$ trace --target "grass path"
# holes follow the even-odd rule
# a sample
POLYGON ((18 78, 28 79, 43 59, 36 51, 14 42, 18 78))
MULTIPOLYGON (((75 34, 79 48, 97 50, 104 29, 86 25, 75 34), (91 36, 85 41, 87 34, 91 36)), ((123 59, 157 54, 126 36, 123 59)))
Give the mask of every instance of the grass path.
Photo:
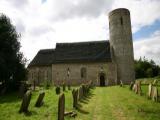
POLYGON ((77 116, 76 120, 160 120, 160 103, 156 103, 146 99, 145 97, 137 95, 131 91, 130 92, 128 88, 121 88, 118 86, 114 86, 116 87, 106 87, 100 88, 98 87, 92 91, 92 93, 89 100, 88 98, 86 101, 86 103, 82 103, 80 104, 84 107, 80 108, 84 110, 89 113, 85 114, 80 112, 78 112, 78 118, 77 116))

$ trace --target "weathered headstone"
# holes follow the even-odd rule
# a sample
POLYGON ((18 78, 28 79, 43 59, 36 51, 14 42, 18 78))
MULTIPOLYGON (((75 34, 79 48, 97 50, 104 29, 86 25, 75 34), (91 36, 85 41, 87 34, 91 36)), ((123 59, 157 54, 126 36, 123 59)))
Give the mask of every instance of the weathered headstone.
POLYGON ((138 91, 138 88, 136 82, 133 86, 133 90, 137 95, 138 91))
POLYGON ((148 89, 148 98, 151 98, 153 93, 152 86, 152 84, 149 84, 148 89))
POLYGON ((45 92, 41 92, 39 95, 35 105, 36 107, 40 107, 43 103, 43 99, 45 95, 45 92))
POLYGON ((141 82, 139 80, 137 83, 137 92, 140 96, 142 92, 141 89, 141 82))
POLYGON ((19 111, 20 113, 23 112, 27 113, 28 112, 28 108, 30 103, 32 93, 31 95, 31 91, 27 91, 23 98, 21 106, 19 111))
POLYGON ((157 87, 153 87, 153 91, 152 100, 157 102, 158 100, 158 91, 157 87))
POLYGON ((77 108, 78 102, 78 90, 76 89, 77 90, 73 89, 72 93, 73 99, 73 107, 76 108, 77 108))
POLYGON ((81 85, 78 92, 78 94, 79 92, 78 97, 79 100, 83 98, 83 91, 81 85))
POLYGON ((120 87, 123 87, 123 83, 121 79, 120 82, 120 87))
POLYGON ((133 88, 134 82, 131 82, 130 85, 130 90, 134 89, 133 88))
POLYGON ((22 83, 19 88, 19 96, 22 97, 23 97, 27 90, 27 88, 25 84, 23 83, 22 83))
POLYGON ((65 106, 65 96, 63 92, 59 97, 58 106, 58 120, 64 120, 65 106))

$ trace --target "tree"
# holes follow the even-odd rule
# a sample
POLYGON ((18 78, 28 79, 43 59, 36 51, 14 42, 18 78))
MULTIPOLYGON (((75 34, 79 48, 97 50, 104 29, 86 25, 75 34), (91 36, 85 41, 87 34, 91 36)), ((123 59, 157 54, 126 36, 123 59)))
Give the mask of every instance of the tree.
POLYGON ((11 23, 10 19, 4 15, 0 15, 0 82, 2 82, 8 88, 14 88, 17 82, 23 80, 25 80, 26 76, 26 71, 25 66, 26 60, 23 55, 24 54, 20 52, 20 41, 19 43, 20 34, 17 33, 15 28, 11 23))
POLYGON ((141 56, 139 60, 135 60, 135 74, 136 78, 152 77, 158 76, 160 72, 160 67, 158 65, 157 66, 153 60, 148 61, 145 57, 142 59, 141 56))

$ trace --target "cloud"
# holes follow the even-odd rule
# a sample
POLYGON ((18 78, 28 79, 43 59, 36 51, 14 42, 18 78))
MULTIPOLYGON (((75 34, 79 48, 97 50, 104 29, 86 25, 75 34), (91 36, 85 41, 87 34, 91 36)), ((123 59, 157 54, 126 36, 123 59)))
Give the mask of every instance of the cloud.
POLYGON ((18 8, 22 8, 26 5, 28 4, 28 0, 3 0, 0 2, 4 2, 8 3, 13 6, 18 8))
POLYGON ((55 32, 54 28, 50 27, 52 26, 42 25, 38 25, 40 26, 35 26, 32 28, 31 29, 29 32, 31 36, 40 36, 45 34, 49 32, 55 32))
POLYGON ((149 59, 153 59, 156 63, 160 64, 160 45, 159 47, 160 43, 160 30, 159 30, 155 32, 148 38, 145 38, 138 40, 134 42, 134 54, 136 59, 139 59, 141 55, 142 58, 144 56, 149 59))
POLYGON ((43 13, 47 11, 53 11, 48 15, 52 17, 50 18, 53 20, 60 20, 69 19, 77 17, 83 18, 82 17, 94 18, 99 16, 103 13, 109 10, 113 2, 114 1, 106 0, 66 0, 68 1, 64 0, 47 0, 47 2, 43 5, 42 9, 42 13, 43 13))
POLYGON ((16 26, 15 24, 17 32, 23 34, 24 33, 26 28, 25 27, 24 23, 20 20, 18 21, 17 19, 16 26))
MULTIPOLYGON (((134 34, 144 26, 148 26, 152 24, 157 20, 160 20, 160 6, 159 8, 160 0, 0 0, 0 11, 8 16, 16 27, 17 31, 22 34, 21 41, 22 48, 21 49, 26 57, 31 60, 36 54, 40 49, 54 48, 57 42, 76 42, 81 41, 102 40, 109 39, 109 34, 108 13, 112 10, 119 7, 124 7, 128 8, 131 12, 132 29, 134 34)), ((158 47, 153 47, 151 52, 146 46, 141 47, 139 42, 142 41, 146 44, 147 41, 152 41, 150 46, 155 46, 155 35, 159 33, 154 33, 154 35, 149 38, 145 39, 141 39, 133 44, 141 48, 141 53, 138 54, 142 56, 147 53, 156 56, 158 47)), ((137 50, 135 50, 136 56, 138 56, 137 50)))
POLYGON ((131 13, 132 27, 133 33, 134 33, 141 29, 142 27, 147 26, 153 24, 156 20, 160 20, 160 0, 115 0, 114 5, 113 3, 112 9, 118 8, 120 7, 124 7, 129 9, 131 13))

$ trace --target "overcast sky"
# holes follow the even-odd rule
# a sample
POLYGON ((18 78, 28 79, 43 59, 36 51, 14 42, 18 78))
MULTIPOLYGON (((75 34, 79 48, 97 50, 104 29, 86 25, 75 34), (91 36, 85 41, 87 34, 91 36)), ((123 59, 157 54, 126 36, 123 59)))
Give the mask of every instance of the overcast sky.
POLYGON ((156 63, 160 64, 160 0, 0 0, 0 13, 3 13, 9 17, 14 25, 16 26, 16 30, 21 34, 21 50, 29 61, 33 59, 33 58, 40 49, 55 48, 56 42, 76 42, 83 41, 104 40, 109 39, 109 33, 108 14, 111 10, 124 7, 130 10, 131 14, 132 30, 133 34, 134 48, 134 55, 137 60, 140 56, 144 56, 149 59, 153 59, 156 63))

